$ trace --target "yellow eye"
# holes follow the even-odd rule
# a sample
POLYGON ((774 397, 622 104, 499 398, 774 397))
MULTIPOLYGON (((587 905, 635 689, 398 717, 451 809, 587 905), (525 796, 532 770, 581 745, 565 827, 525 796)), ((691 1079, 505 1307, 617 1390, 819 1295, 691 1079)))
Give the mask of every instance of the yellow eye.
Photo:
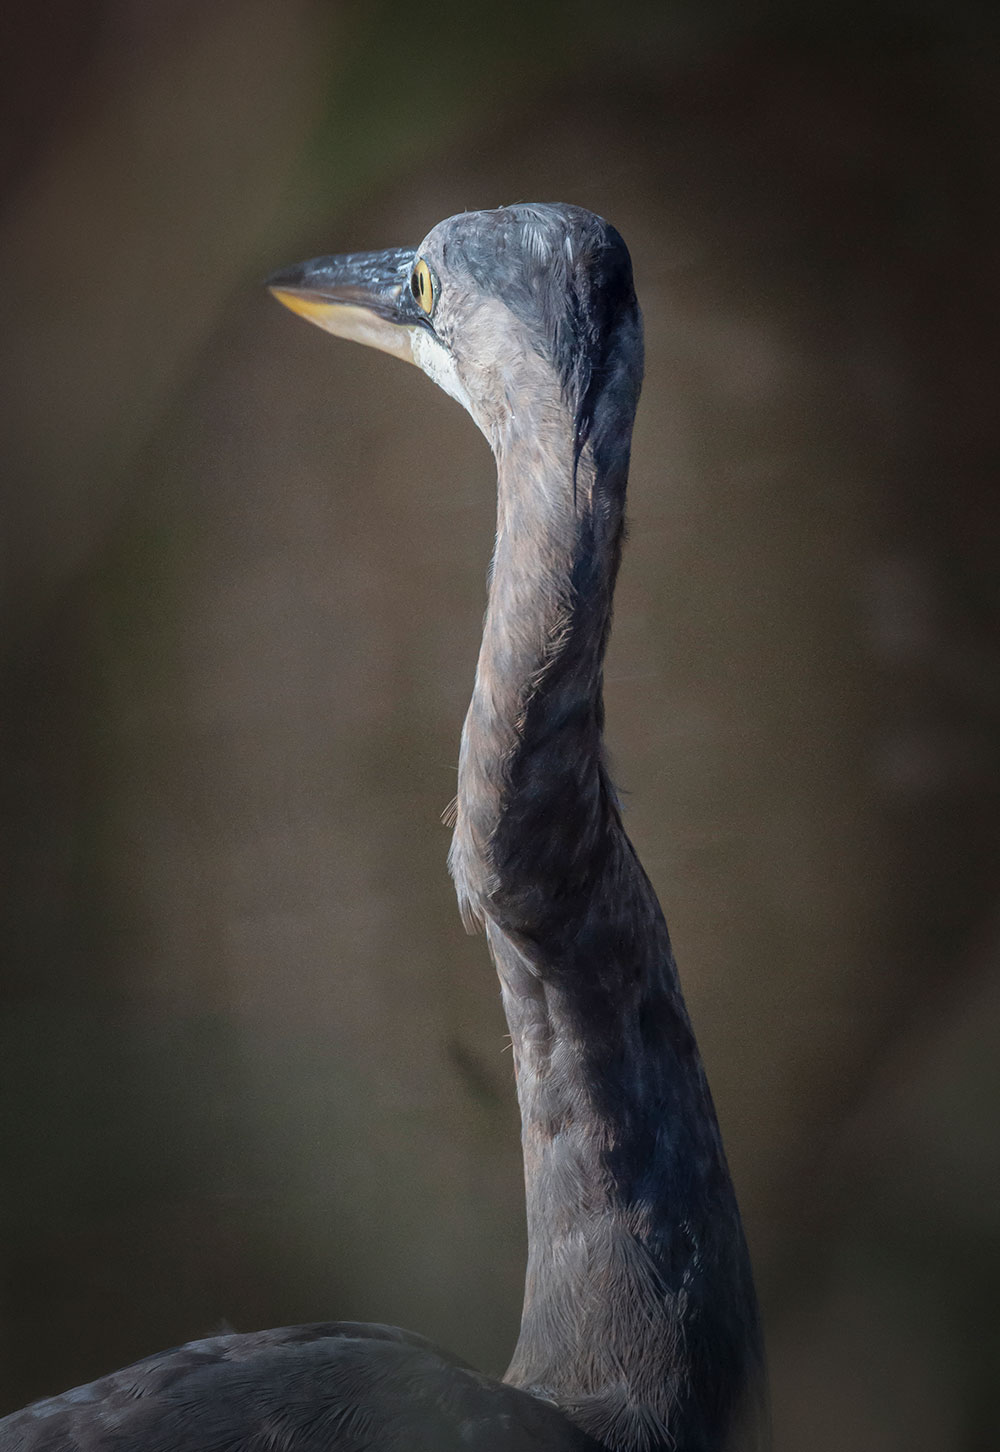
POLYGON ((423 259, 419 259, 411 276, 411 290, 415 299, 424 312, 429 315, 432 311, 435 301, 432 275, 429 267, 423 259))

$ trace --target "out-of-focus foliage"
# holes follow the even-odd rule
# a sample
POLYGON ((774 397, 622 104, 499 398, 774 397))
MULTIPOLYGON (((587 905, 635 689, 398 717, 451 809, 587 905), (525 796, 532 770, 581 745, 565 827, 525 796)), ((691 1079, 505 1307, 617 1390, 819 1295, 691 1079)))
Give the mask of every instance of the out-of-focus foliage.
POLYGON ((4 915, 0 930, 0 1411, 213 1327, 349 1316, 409 1324, 495 1371, 514 1342, 523 1258, 516 1116, 495 986, 483 946, 460 933, 444 865, 458 731, 473 669, 492 526, 492 464, 466 417, 413 370, 325 338, 274 308, 258 284, 269 269, 318 252, 416 241, 445 214, 520 198, 576 200, 614 219, 631 246, 647 325, 648 375, 634 451, 632 529, 608 674, 609 731, 633 834, 667 908, 744 1204, 769 1326, 778 1448, 980 1450, 995 1446, 1000 1297, 997 1026, 998 549, 996 523, 998 54, 989 6, 499 5, 49 2, 6 19, 0 253, 5 597, 2 645, 4 915))

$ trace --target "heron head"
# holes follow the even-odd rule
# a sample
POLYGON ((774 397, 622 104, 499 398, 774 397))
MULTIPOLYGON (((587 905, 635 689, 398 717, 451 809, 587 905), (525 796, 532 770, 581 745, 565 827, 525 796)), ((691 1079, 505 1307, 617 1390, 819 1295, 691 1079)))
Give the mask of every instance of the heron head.
POLYGON ((333 334, 359 341, 414 363, 466 408, 492 441, 529 392, 538 389, 540 372, 553 383, 583 442, 601 445, 598 400, 605 399, 604 412, 631 423, 642 378, 642 333, 628 250, 614 227, 580 207, 558 204, 522 204, 488 211, 462 213, 437 224, 418 247, 318 258, 276 274, 267 283, 280 302, 333 334))

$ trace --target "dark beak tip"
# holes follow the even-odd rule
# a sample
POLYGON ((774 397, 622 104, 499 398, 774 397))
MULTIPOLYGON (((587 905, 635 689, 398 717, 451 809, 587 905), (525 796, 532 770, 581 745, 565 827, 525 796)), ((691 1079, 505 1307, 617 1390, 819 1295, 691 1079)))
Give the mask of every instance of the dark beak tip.
POLYGON ((268 276, 264 279, 263 286, 272 291, 278 289, 291 290, 301 286, 302 282, 303 271, 301 265, 295 265, 278 270, 268 276))

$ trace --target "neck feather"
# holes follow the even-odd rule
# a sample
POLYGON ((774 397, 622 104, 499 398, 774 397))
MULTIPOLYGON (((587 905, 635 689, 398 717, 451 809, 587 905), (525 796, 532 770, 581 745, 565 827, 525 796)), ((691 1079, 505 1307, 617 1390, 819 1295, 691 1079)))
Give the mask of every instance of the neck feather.
POLYGON ((663 915, 624 831, 603 760, 602 666, 621 542, 627 450, 615 470, 599 473, 588 450, 575 460, 572 420, 556 398, 545 398, 493 439, 498 461, 498 530, 482 649, 462 743, 452 869, 465 917, 484 922, 500 980, 513 1046, 523 1131, 529 1262, 521 1334, 507 1380, 553 1399, 580 1425, 618 1452, 718 1452, 755 1396, 761 1362, 756 1305, 742 1230, 705 1076, 684 1007, 663 915))

